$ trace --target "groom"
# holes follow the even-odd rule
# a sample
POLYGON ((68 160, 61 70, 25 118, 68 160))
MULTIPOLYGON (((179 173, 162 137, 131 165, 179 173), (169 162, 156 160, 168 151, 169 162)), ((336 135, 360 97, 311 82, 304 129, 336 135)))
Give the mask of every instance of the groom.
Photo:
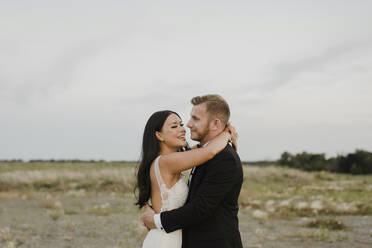
MULTIPOLYGON (((182 248, 206 248, 210 247, 217 248, 241 248, 242 246, 238 222, 238 200, 243 180, 243 175, 241 162, 238 155, 231 145, 228 144, 225 148, 212 159, 200 166, 193 168, 189 177, 189 191, 187 200, 184 206, 177 209, 156 214, 149 206, 144 214, 140 217, 148 229, 158 228, 163 230, 168 233, 182 228, 182 248)), ((205 145, 224 130, 229 120, 230 112, 227 102, 220 95, 206 95, 194 97, 191 101, 193 105, 191 112, 191 117, 187 124, 190 129, 191 135, 191 139, 199 141, 201 146, 205 145)))

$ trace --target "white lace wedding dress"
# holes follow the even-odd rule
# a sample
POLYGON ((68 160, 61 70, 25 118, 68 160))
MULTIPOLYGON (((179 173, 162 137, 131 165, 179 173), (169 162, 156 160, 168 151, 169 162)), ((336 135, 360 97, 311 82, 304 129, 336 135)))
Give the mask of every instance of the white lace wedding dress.
MULTIPOLYGON (((159 161, 160 156, 158 156, 155 161, 155 173, 160 189, 161 193, 162 205, 160 212, 171 210, 178 208, 184 205, 187 198, 188 192, 188 187, 182 177, 170 188, 168 189, 165 184, 160 173, 158 161, 159 161)), ((169 233, 158 229, 153 229, 148 232, 143 244, 143 248, 181 248, 182 244, 182 230, 177 230, 173 232, 169 233)))

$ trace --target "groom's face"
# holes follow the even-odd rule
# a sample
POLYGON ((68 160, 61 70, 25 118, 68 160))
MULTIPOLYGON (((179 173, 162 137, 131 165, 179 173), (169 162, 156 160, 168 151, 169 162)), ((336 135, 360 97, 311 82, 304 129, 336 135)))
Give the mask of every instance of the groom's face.
POLYGON ((191 135, 191 139, 199 142, 203 141, 204 137, 206 137, 209 132, 209 115, 206 108, 206 104, 204 102, 203 104, 195 105, 193 107, 190 114, 190 119, 187 124, 187 126, 190 130, 191 135))

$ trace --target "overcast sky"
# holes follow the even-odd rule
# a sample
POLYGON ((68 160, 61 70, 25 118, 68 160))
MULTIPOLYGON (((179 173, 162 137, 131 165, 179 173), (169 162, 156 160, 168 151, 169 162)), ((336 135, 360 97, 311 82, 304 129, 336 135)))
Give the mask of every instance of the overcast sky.
POLYGON ((191 107, 190 100, 193 96, 210 93, 219 93, 229 102, 232 114, 231 120, 239 132, 240 155, 243 160, 277 159, 283 151, 325 153, 329 156, 351 152, 358 148, 372 150, 372 0, 254 1, 128 1, 121 0, 101 1, 1 0, 0 9, 0 159, 72 158, 118 160, 135 160, 139 158, 143 129, 149 116, 157 110, 169 109, 179 112, 186 123, 191 107))

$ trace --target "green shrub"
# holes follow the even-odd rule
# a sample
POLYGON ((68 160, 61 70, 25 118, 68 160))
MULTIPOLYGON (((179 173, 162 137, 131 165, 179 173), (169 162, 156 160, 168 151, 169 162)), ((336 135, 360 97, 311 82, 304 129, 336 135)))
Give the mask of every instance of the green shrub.
POLYGON ((286 166, 307 171, 329 171, 341 173, 348 173, 356 175, 368 174, 372 174, 372 153, 367 151, 361 150, 357 150, 353 153, 349 154, 345 156, 340 155, 327 159, 325 158, 325 154, 315 154, 304 152, 293 155, 291 153, 287 152, 282 153, 281 157, 278 161, 279 165, 286 166))
POLYGON ((293 168, 301 169, 307 171, 315 171, 328 170, 327 165, 328 167, 327 160, 325 157, 325 154, 313 154, 305 152, 299 153, 295 155, 293 155, 287 152, 284 152, 278 162, 281 165, 287 166, 293 168))

